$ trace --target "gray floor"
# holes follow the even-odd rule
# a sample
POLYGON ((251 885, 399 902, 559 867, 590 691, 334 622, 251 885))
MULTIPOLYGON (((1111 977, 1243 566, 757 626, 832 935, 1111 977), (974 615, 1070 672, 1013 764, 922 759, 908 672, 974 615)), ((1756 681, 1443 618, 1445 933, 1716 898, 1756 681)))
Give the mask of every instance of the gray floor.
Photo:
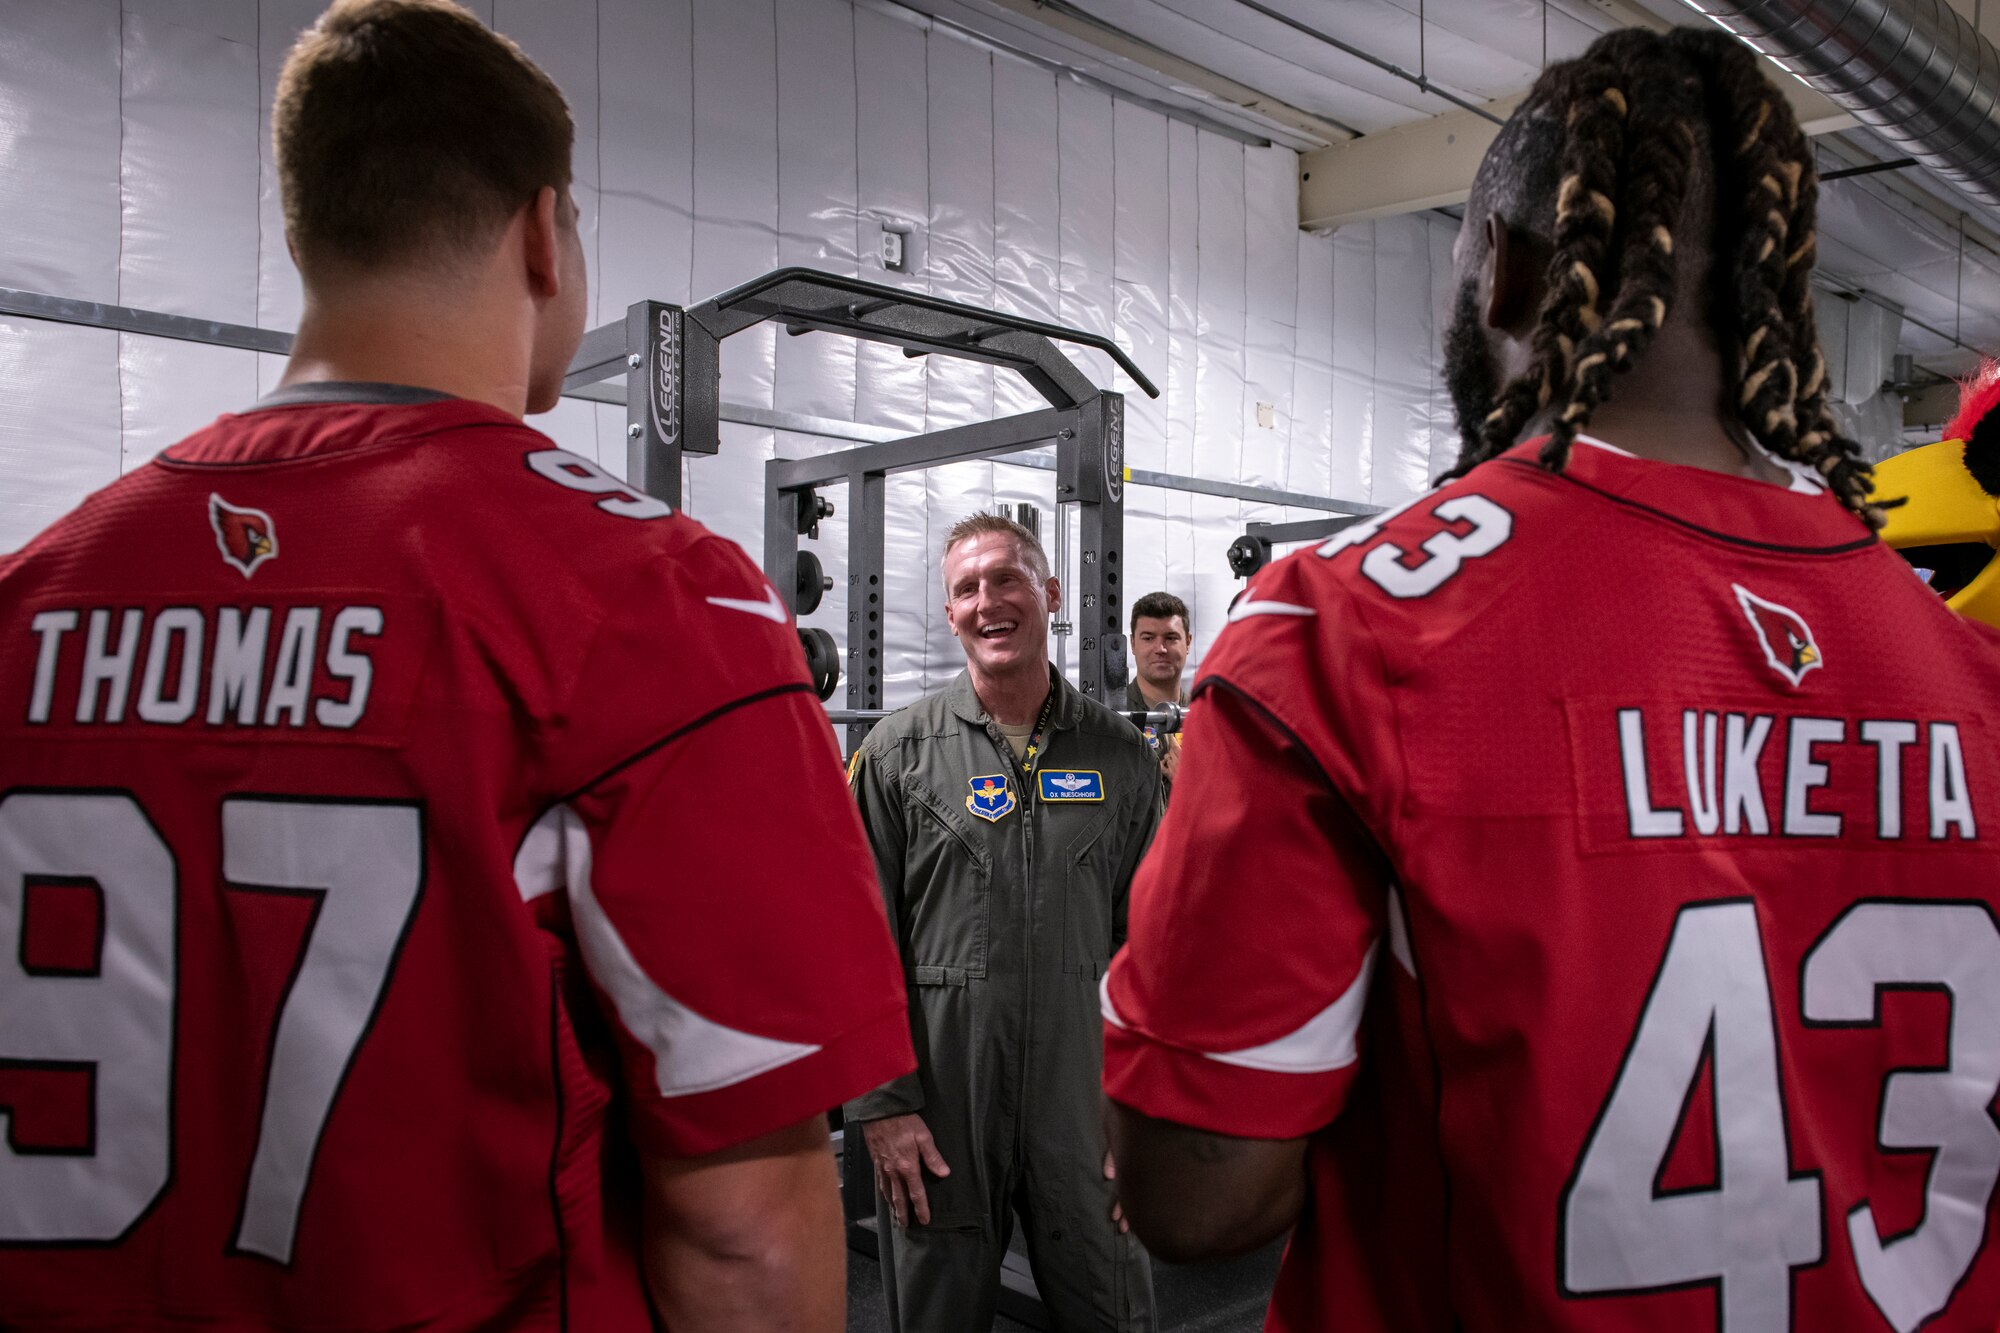
MULTIPOLYGON (((1154 1264, 1154 1274, 1161 1333, 1254 1333, 1262 1328, 1264 1312, 1283 1247, 1282 1240, 1256 1254, 1222 1264, 1193 1267, 1154 1264)), ((847 1333, 887 1333, 888 1326, 879 1269, 874 1259, 850 1250, 848 1268, 849 1290, 847 1333)), ((994 1333, 1034 1333, 1030 1326, 1002 1316, 995 1321, 994 1333)))

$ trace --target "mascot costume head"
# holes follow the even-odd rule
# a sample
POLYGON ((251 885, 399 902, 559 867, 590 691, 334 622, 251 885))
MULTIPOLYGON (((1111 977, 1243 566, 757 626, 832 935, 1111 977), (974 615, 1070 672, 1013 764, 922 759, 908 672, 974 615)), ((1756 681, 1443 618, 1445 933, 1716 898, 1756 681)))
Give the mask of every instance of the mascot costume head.
POLYGON ((1954 610, 2000 628, 2000 363, 1988 362, 1962 388, 1959 409, 1940 442, 1913 449, 1874 466, 1874 496, 1888 506, 1882 537, 1922 572, 1954 610))

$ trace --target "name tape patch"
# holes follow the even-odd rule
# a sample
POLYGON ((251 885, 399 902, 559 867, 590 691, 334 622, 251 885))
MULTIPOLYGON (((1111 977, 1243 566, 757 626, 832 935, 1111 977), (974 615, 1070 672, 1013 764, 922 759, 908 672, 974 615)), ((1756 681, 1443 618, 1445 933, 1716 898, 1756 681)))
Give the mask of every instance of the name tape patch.
POLYGON ((1070 770, 1044 770, 1038 774, 1040 799, 1046 801, 1102 802, 1105 798, 1101 774, 1096 771, 1070 770))

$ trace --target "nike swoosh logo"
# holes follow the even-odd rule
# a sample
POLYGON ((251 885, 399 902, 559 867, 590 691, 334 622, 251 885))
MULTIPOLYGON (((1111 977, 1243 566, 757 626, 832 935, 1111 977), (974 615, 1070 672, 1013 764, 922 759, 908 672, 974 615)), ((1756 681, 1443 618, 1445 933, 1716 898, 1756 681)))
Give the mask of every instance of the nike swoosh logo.
POLYGON ((1229 624, 1255 616, 1266 615, 1306 617, 1316 616, 1316 610, 1310 607, 1277 601, 1262 601, 1254 600, 1247 589, 1244 598, 1231 607, 1226 618, 1229 624))
POLYGON ((709 596, 705 600, 710 604, 723 608, 742 612, 763 618, 781 626, 788 622, 788 613, 774 589, 767 587, 764 600, 747 600, 709 596))

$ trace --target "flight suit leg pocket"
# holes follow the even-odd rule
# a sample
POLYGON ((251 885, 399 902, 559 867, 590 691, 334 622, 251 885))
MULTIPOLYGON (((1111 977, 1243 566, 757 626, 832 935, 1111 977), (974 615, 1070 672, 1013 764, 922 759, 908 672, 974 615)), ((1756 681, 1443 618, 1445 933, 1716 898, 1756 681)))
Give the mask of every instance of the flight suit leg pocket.
POLYGON ((911 1233, 937 1234, 990 1229, 992 1212, 982 1132, 989 1122, 988 1111, 972 1093, 978 1086, 978 1024, 973 1011, 975 985, 966 967, 914 964, 903 967, 914 1033, 919 1034, 925 1104, 919 1113, 950 1175, 924 1174, 930 1217, 929 1223, 911 1222, 911 1233))

